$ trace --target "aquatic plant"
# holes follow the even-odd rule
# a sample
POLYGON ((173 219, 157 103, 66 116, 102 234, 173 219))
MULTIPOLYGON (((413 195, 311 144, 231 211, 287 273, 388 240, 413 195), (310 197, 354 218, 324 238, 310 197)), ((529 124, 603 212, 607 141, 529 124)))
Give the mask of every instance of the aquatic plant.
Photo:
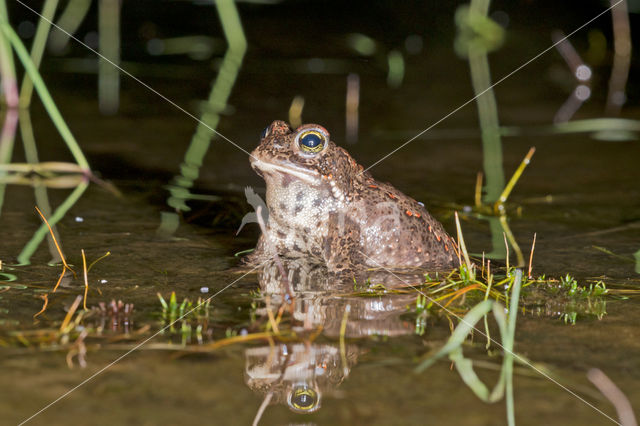
MULTIPOLYGON (((74 187, 75 189, 63 203, 51 216, 51 225, 55 226, 57 222, 75 202, 88 186, 88 179, 94 178, 89 165, 80 147, 57 107, 38 69, 41 61, 50 25, 49 21, 56 8, 57 0, 46 0, 30 54, 10 24, 5 1, 0 0, 0 72, 5 89, 5 100, 9 108, 7 115, 7 124, 19 120, 27 163, 21 164, 10 164, 14 137, 6 137, 10 132, 3 131, 3 147, 0 151, 0 210, 4 202, 4 191, 6 184, 25 184, 34 185, 37 202, 49 214, 47 193, 45 188, 37 185, 53 187, 74 187), (77 163, 39 162, 28 109, 31 101, 33 88, 36 90, 47 112, 77 163), (10 84, 17 87, 13 58, 14 51, 25 70, 25 73, 18 103, 17 88, 8 89, 5 85, 10 84), (20 106, 20 113, 14 110, 20 106)), ((47 234, 47 227, 43 223, 18 257, 19 264, 28 264, 30 257, 47 234)))
MULTIPOLYGON (((83 297, 78 295, 74 300, 59 327, 30 330, 19 330, 8 332, 8 340, 4 341, 5 346, 15 344, 28 348, 38 347, 52 350, 67 351, 67 355, 66 360, 69 368, 73 368, 73 358, 76 357, 81 367, 86 367, 86 362, 85 357, 87 350, 85 343, 85 339, 90 333, 89 329, 84 326, 83 322, 90 311, 78 310, 83 297)), ((45 304, 42 310, 35 317, 43 312, 46 307, 47 298, 44 298, 45 304)))
MULTIPOLYGON (((76 273, 67 263, 64 255, 57 240, 52 228, 47 219, 37 206, 35 208, 49 231, 54 244, 63 265, 62 271, 51 293, 55 293, 67 271, 70 271, 73 275, 75 279, 76 273)), ((83 261, 83 273, 85 288, 83 302, 84 309, 87 310, 87 304, 86 304, 89 287, 88 280, 88 272, 96 263, 109 256, 111 252, 108 252, 94 261, 87 268, 86 258, 84 250, 82 248, 81 253, 83 261)), ((45 300, 45 308, 46 306, 46 298, 45 300)))
MULTIPOLYGON (((459 219, 456 212, 456 223, 458 244, 456 249, 459 260, 459 267, 447 273, 424 274, 424 280, 420 283, 408 283, 404 286, 390 288, 383 283, 368 279, 361 286, 354 280, 353 292, 347 296, 374 297, 392 294, 415 294, 416 298, 414 312, 416 316, 416 324, 422 322, 427 311, 436 316, 451 305, 464 312, 470 309, 473 303, 490 299, 507 303, 516 280, 519 269, 508 264, 502 268, 492 267, 491 260, 482 258, 480 266, 473 262, 467 250, 459 219)), ((523 289, 527 289, 520 298, 525 312, 529 309, 537 311, 541 299, 546 303, 554 303, 554 309, 546 309, 548 316, 558 316, 574 325, 578 315, 593 315, 600 319, 606 312, 606 297, 609 293, 605 283, 601 280, 584 285, 579 285, 576 279, 567 274, 559 280, 545 275, 535 278, 529 277, 532 267, 535 238, 531 249, 528 278, 522 278, 520 284, 523 289)), ((416 327, 419 334, 423 331, 422 327, 416 327)))
POLYGON ((568 296, 577 297, 596 297, 604 295, 608 293, 606 286, 603 281, 598 281, 594 284, 590 284, 588 288, 579 286, 577 280, 567 273, 565 277, 561 277, 560 282, 560 288, 566 291, 568 296))
MULTIPOLYGON (((46 110, 61 136, 78 164, 86 173, 90 173, 90 167, 82 151, 68 126, 67 125, 51 96, 46 85, 29 53, 18 36, 9 23, 4 0, 2 0, 2 6, 0 9, 0 29, 3 35, 2 39, 6 39, 20 60, 31 80, 46 110)), ((6 52, 8 56, 12 52, 6 52)))
MULTIPOLYGON (((167 205, 179 212, 185 212, 190 210, 186 203, 189 199, 207 197, 202 195, 196 196, 190 193, 190 189, 197 178, 203 159, 209 148, 212 138, 216 135, 222 137, 243 151, 249 153, 216 131, 222 112, 226 106, 240 71, 247 48, 247 42, 236 5, 232 0, 220 0, 214 2, 217 9, 224 34, 228 44, 228 48, 224 56, 207 101, 207 105, 198 121, 198 125, 185 153, 184 160, 180 167, 181 174, 175 177, 167 187, 170 193, 167 201, 167 205)), ((179 222, 176 213, 163 213, 158 231, 162 235, 172 235, 178 227, 179 222)))
POLYGON ((458 55, 468 59, 469 63, 471 76, 482 134, 483 158, 483 166, 487 180, 485 202, 493 203, 497 201, 501 190, 504 186, 504 174, 502 166, 502 149, 497 106, 490 75, 488 59, 488 53, 500 47, 504 39, 504 30, 495 22, 488 17, 490 0, 472 0, 469 5, 462 5, 458 7, 455 16, 455 21, 458 28, 458 32, 455 42, 455 50, 458 55))
POLYGON ((162 321, 161 333, 163 335, 166 327, 171 334, 178 333, 181 337, 183 346, 191 342, 191 337, 194 333, 198 343, 202 344, 204 340, 202 335, 208 331, 211 308, 210 303, 212 299, 204 299, 200 297, 194 302, 185 297, 179 304, 175 291, 170 294, 168 302, 158 291, 157 295, 162 307, 162 321), (176 330, 176 326, 179 322, 179 330, 176 330))
MULTIPOLYGON (((591 316, 601 319, 606 313, 606 297, 610 293, 603 281, 592 282, 584 285, 579 285, 575 279, 568 274, 559 280, 554 278, 542 276, 534 279, 523 279, 521 286, 525 290, 520 298, 524 314, 528 312, 542 314, 552 317, 559 317, 567 322, 574 324, 579 316, 591 316), (547 307, 541 311, 538 307, 542 305, 547 307)), ((470 297, 465 301, 461 301, 457 308, 466 309, 474 302, 482 298, 486 300, 490 298, 497 301, 508 301, 509 293, 515 282, 515 268, 505 269, 505 274, 496 275, 489 271, 478 279, 470 280, 465 265, 440 279, 425 276, 425 283, 415 289, 425 292, 429 297, 430 302, 426 303, 425 296, 419 293, 416 297, 415 315, 422 316, 424 310, 429 311, 433 314, 437 314, 443 309, 436 302, 446 303, 445 307, 449 306, 455 300, 464 295, 470 297)))
MULTIPOLYGON (((51 22, 58 4, 58 0, 46 0, 44 4, 34 37, 30 55, 35 67, 39 69, 44 52, 48 36, 50 32, 51 22)), ((19 100, 21 109, 25 109, 29 107, 31 102, 33 90, 33 81, 27 72, 23 78, 20 90, 20 98, 19 100)))
POLYGON ((426 328, 426 322, 428 315, 428 310, 426 309, 426 305, 427 299, 426 295, 421 295, 421 294, 417 296, 415 304, 415 312, 416 316, 415 323, 415 334, 421 336, 425 334, 426 328))
POLYGON ((530 303, 529 312, 558 317, 566 323, 574 325, 579 317, 595 317, 600 320, 606 313, 607 296, 611 293, 604 282, 600 280, 583 285, 579 285, 578 280, 567 274, 559 279, 547 278, 543 275, 535 280, 535 287, 530 299, 540 298, 540 301, 530 303))
MULTIPOLYGON (((419 373, 423 371, 440 358, 446 355, 453 361, 461 377, 467 386, 481 399, 486 402, 494 402, 500 400, 506 391, 507 420, 510 425, 515 425, 513 391, 513 366, 514 356, 513 349, 515 338, 516 319, 518 308, 519 295, 522 282, 522 270, 518 269, 515 274, 510 296, 511 301, 509 305, 508 318, 504 313, 504 308, 500 303, 490 300, 482 301, 475 306, 462 318, 445 345, 434 354, 430 355, 419 364, 415 371, 419 373), (491 393, 474 372, 472 361, 463 357, 462 345, 466 340, 468 335, 476 330, 476 324, 486 316, 491 311, 500 329, 501 342, 500 346, 503 350, 503 361, 498 381, 491 393)), ((486 337, 490 339, 487 332, 486 337)))
MULTIPOLYGON (((549 377, 548 373, 540 370, 523 357, 513 352, 515 339, 516 319, 519 305, 527 299, 520 296, 522 287, 530 286, 545 290, 552 289, 551 298, 557 298, 560 294, 566 298, 560 318, 566 323, 576 324, 579 309, 584 314, 594 314, 600 319, 604 313, 605 302, 602 297, 609 293, 604 282, 598 281, 587 286, 580 286, 575 278, 567 274, 559 280, 551 280, 543 276, 536 279, 523 280, 523 270, 506 265, 504 277, 500 277, 498 282, 494 283, 495 276, 491 273, 489 260, 485 272, 485 262, 483 257, 480 280, 476 280, 475 267, 469 260, 457 214, 456 221, 458 233, 458 256, 460 260, 460 267, 441 280, 425 275, 425 289, 428 293, 414 287, 418 293, 415 304, 416 324, 416 334, 423 335, 428 310, 432 309, 439 313, 445 313, 451 322, 450 316, 456 317, 459 321, 446 343, 436 352, 425 355, 415 370, 418 374, 446 355, 454 364, 463 381, 475 395, 483 401, 490 403, 498 401, 506 394, 507 423, 515 426, 515 413, 513 391, 513 365, 514 359, 534 369, 544 376, 549 377), (487 339, 486 350, 493 343, 503 349, 503 359, 498 380, 491 392, 479 378, 473 369, 473 362, 463 356, 462 346, 475 330, 487 339), (484 291, 484 300, 471 306, 463 317, 448 307, 455 299, 474 291, 484 291), (491 338, 487 314, 491 311, 500 331, 500 343, 491 338), (482 318, 484 322, 484 333, 476 327, 482 318), (509 309, 505 318, 505 307, 499 302, 504 300, 509 309), (580 305, 579 300, 587 300, 587 308, 580 305), (446 291, 444 295, 436 295, 442 291, 446 291), (504 291, 498 292, 498 287, 504 291)), ((532 262, 534 246, 529 260, 532 262)))

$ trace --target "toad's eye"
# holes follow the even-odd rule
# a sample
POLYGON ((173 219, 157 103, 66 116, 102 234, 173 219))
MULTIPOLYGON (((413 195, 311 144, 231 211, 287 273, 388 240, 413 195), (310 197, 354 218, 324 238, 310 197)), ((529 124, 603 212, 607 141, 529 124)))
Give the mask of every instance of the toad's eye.
POLYGON ((317 128, 308 128, 300 131, 296 137, 296 142, 301 151, 308 154, 315 154, 321 152, 326 146, 329 140, 328 135, 323 129, 317 128))
POLYGON ((261 139, 262 139, 266 138, 269 134, 269 126, 268 126, 264 128, 261 134, 261 139))
POLYGON ((316 411, 320 406, 320 396, 314 389, 305 385, 297 385, 288 396, 288 404, 290 409, 295 412, 302 413, 308 413, 316 411))

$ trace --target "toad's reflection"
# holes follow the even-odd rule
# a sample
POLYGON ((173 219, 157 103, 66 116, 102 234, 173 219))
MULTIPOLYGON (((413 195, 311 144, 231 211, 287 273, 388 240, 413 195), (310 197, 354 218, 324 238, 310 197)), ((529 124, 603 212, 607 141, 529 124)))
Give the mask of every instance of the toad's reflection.
POLYGON ((323 392, 335 389, 346 377, 351 366, 355 364, 357 357, 357 348, 351 344, 346 347, 346 366, 342 365, 340 350, 338 345, 324 344, 310 344, 298 343, 277 345, 273 347, 267 346, 248 349, 245 353, 245 377, 247 385, 253 390, 265 394, 272 394, 270 404, 278 403, 285 404, 293 411, 299 413, 310 413, 320 409, 323 392))
MULTIPOLYGON (((369 336, 399 336, 413 333, 416 325, 411 321, 405 320, 400 316, 407 312, 407 306, 415 302, 416 294, 392 294, 367 297, 354 293, 354 279, 340 282, 330 275, 323 266, 298 262, 270 263, 259 274, 259 283, 265 299, 265 306, 256 310, 256 315, 264 323, 283 311, 290 312, 290 320, 285 322, 302 342, 292 343, 283 343, 247 349, 245 353, 245 377, 247 385, 253 390, 266 396, 258 415, 259 418, 267 404, 285 404, 293 411, 299 413, 312 413, 320 408, 323 395, 331 395, 348 375, 361 352, 357 345, 345 344, 343 338, 357 338, 369 336), (323 336, 333 339, 339 338, 338 342, 315 337, 320 329, 323 336), (283 280, 283 271, 287 278, 283 280)), ((387 289, 405 287, 422 279, 421 275, 399 277, 392 275, 384 275, 378 272, 369 277, 359 277, 357 282, 364 282, 368 278, 374 283, 384 285, 387 289)))

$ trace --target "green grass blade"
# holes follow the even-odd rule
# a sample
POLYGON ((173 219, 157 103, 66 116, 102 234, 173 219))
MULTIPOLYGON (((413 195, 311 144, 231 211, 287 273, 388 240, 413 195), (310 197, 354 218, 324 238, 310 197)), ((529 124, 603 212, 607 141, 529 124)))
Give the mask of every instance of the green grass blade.
MULTIPOLYGON (((36 68, 39 68, 50 31, 52 20, 58 5, 58 0, 46 0, 44 4, 31 49, 31 58, 36 68)), ((28 108, 31 101, 33 89, 33 82, 27 73, 23 78, 20 93, 20 108, 28 108)))
POLYGON ((415 372, 420 373, 433 364, 439 358, 450 353, 462 345, 468 335, 474 328, 476 323, 486 314, 491 310, 493 305, 495 302, 492 300, 486 300, 476 305, 463 317, 445 345, 434 355, 428 358, 415 368, 415 372))
POLYGON ((8 22, 2 17, 0 21, 0 27, 4 36, 8 39, 27 72, 31 78, 45 108, 49 114, 54 124, 67 145, 78 164, 87 171, 91 169, 82 151, 54 102, 44 82, 22 42, 8 22))

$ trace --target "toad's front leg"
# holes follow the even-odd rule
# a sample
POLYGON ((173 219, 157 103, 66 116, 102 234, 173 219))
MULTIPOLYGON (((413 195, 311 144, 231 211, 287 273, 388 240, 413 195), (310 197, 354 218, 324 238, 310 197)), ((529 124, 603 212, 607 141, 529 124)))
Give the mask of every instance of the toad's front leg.
POLYGON ((347 274, 362 267, 364 263, 362 251, 360 244, 360 227, 358 223, 342 215, 335 213, 331 213, 329 218, 328 229, 328 235, 324 238, 323 245, 323 257, 329 272, 341 274, 347 274))
POLYGON ((245 256, 241 260, 241 265, 251 267, 256 267, 269 260, 274 257, 269 253, 268 249, 264 235, 261 235, 253 252, 245 256))

